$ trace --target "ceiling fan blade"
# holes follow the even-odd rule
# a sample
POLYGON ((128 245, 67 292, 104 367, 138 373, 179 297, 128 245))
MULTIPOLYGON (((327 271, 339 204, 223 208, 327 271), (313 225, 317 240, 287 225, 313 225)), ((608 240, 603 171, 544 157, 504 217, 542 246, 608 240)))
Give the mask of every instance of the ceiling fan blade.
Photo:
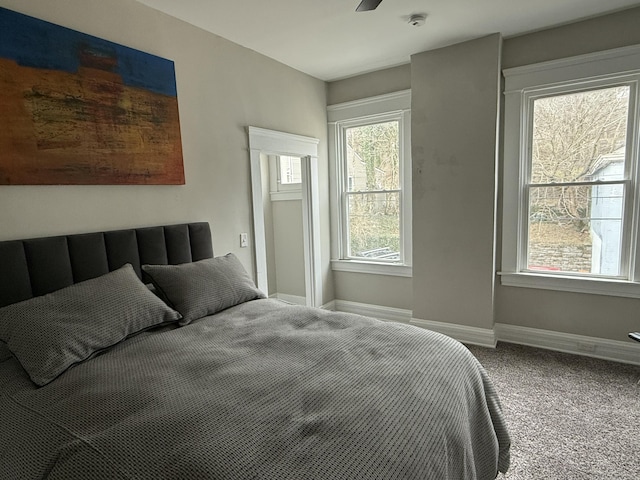
POLYGON ((361 2, 356 9, 356 11, 368 11, 376 9, 381 2, 383 0, 362 0, 361 2))

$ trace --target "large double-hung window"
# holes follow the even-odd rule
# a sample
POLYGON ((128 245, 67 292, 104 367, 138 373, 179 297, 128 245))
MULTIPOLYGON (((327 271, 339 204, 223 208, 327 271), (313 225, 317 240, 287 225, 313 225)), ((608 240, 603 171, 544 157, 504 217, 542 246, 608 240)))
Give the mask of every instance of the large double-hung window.
POLYGON ((638 87, 640 83, 640 49, 623 49, 615 51, 505 71, 505 154, 502 283, 508 285, 640 297, 639 210, 639 116, 638 87))
POLYGON ((334 193, 333 228, 334 236, 332 257, 334 269, 375 273, 385 273, 399 275, 410 275, 411 248, 410 145, 409 134, 410 95, 408 91, 329 107, 328 111, 334 193))

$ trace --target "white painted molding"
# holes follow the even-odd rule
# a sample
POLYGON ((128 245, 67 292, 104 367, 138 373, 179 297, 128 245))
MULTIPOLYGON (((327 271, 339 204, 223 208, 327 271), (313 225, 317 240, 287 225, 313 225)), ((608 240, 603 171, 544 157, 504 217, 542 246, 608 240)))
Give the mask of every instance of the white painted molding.
POLYGON ((267 258, 264 217, 261 155, 285 155, 301 157, 302 174, 301 195, 302 200, 306 304, 310 306, 318 306, 322 303, 323 280, 321 268, 320 247, 319 193, 318 149, 319 139, 249 126, 247 129, 249 137, 254 237, 256 276, 257 288, 268 293, 267 258))
POLYGON ((640 347, 635 341, 619 341, 538 329, 497 323, 494 327, 497 339, 504 342, 524 345, 563 352, 636 365, 640 365, 640 347))
POLYGON ((361 117, 377 115, 383 112, 411 110, 411 89, 381 95, 327 106, 329 122, 333 122, 350 119, 357 117, 361 117))
POLYGON ((311 137, 260 128, 248 125, 247 129, 250 139, 250 148, 259 150, 264 154, 298 156, 317 156, 317 147, 319 143, 319 139, 311 137))
POLYGON ((326 310, 332 311, 336 311, 336 301, 334 300, 331 301, 326 303, 321 306, 320 308, 326 310))
POLYGON ((534 86, 553 85, 559 82, 564 82, 576 79, 585 80, 598 78, 616 72, 620 74, 637 73, 640 69, 640 46, 634 45, 604 51, 585 54, 577 56, 506 69, 502 71, 505 78, 505 94, 521 91, 528 87, 534 86))
POLYGON ((411 310, 340 300, 335 300, 335 310, 343 312, 352 313, 368 316, 385 321, 392 321, 412 325, 434 331, 444 334, 464 343, 469 343, 494 348, 496 344, 496 342, 493 330, 418 319, 413 319, 411 310))
POLYGON ((303 296, 299 296, 281 293, 276 293, 269 296, 269 298, 274 298, 290 304, 299 305, 306 305, 306 298, 303 296))
POLYGON ((410 324, 423 328, 447 335, 463 343, 478 345, 490 348, 495 348, 497 341, 494 330, 463 325, 427 320, 411 318, 410 324))
POLYGON ((381 275, 407 277, 412 277, 412 266, 399 264, 367 262, 355 260, 331 260, 331 266, 333 271, 338 271, 356 273, 377 274, 381 275))
POLYGON ((519 287, 541 289, 557 291, 564 291, 597 295, 604 295, 631 298, 640 298, 640 283, 636 282, 617 280, 613 279, 583 278, 568 276, 560 276, 546 275, 543 273, 536 273, 520 272, 516 273, 506 272, 499 272, 501 284, 505 286, 519 287))
POLYGON ((286 191, 274 191, 270 192, 270 199, 272 202, 277 201, 298 201, 302 199, 302 190, 288 190, 286 191))

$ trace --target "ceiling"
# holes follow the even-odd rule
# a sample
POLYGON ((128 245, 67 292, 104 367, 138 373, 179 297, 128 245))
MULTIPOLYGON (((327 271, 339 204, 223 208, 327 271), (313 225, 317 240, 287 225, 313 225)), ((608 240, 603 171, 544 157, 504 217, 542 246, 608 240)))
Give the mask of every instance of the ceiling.
POLYGON ((331 81, 409 62, 409 55, 498 32, 506 37, 595 16, 640 4, 637 0, 384 0, 375 11, 355 12, 359 0, 137 0, 142 3, 223 37, 322 80, 331 81), (418 28, 408 23, 410 14, 427 14, 426 23, 418 28))

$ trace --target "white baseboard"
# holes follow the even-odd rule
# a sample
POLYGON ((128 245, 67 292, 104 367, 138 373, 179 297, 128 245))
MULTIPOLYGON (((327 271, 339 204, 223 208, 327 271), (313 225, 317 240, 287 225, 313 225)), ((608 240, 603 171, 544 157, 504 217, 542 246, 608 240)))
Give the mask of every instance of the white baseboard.
POLYGON ((334 311, 336 311, 336 301, 334 300, 331 301, 326 303, 322 305, 320 308, 327 310, 334 311))
POLYGON ((632 342, 612 340, 545 330, 497 323, 494 327, 497 339, 501 341, 586 356, 636 365, 640 365, 640 345, 632 342))
POLYGON ((495 348, 497 341, 495 333, 493 329, 488 329, 448 323, 412 318, 410 323, 419 327, 438 332, 451 337, 463 343, 473 344, 491 348, 495 348))
POLYGON ((404 309, 340 300, 335 300, 322 307, 332 310, 359 314, 387 321, 394 321, 417 326, 447 335, 461 342, 494 348, 499 341, 558 351, 636 365, 640 365, 640 346, 637 342, 612 340, 525 327, 496 323, 493 329, 487 329, 455 324, 412 318, 412 311, 404 309))
POLYGON ((275 298, 284 302, 297 305, 306 305, 306 298, 303 296, 298 296, 280 293, 270 294, 269 298, 275 298))
POLYGON ((412 311, 410 310, 389 307, 341 300, 335 300, 335 310, 343 312, 360 314, 386 321, 391 321, 409 324, 430 330, 445 334, 462 342, 475 344, 490 347, 495 347, 496 343, 493 330, 479 328, 417 319, 412 318, 412 311))

